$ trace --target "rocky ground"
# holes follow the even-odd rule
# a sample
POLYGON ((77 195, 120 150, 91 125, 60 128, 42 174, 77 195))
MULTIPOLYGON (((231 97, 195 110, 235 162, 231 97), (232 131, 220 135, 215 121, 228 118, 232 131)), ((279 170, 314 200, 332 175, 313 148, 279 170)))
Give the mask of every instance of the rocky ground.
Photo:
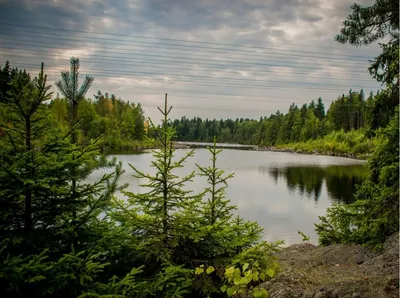
POLYGON ((390 237, 386 242, 382 251, 377 253, 358 245, 334 245, 326 247, 319 247, 306 243, 293 245, 282 250, 279 254, 282 271, 273 279, 262 286, 267 289, 270 298, 290 298, 294 297, 313 298, 388 298, 399 297, 399 234, 390 237))

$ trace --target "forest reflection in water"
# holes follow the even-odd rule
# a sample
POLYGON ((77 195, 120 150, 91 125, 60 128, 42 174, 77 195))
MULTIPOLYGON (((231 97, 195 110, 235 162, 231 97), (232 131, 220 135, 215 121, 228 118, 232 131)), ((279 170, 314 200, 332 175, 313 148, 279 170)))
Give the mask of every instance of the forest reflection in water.
POLYGON ((288 188, 292 192, 296 191, 302 196, 313 199, 317 202, 320 198, 324 183, 332 203, 350 203, 354 201, 354 194, 357 188, 367 177, 368 173, 367 168, 363 165, 352 164, 354 165, 305 166, 303 165, 295 166, 259 168, 259 172, 268 173, 274 180, 276 184, 280 178, 284 179, 288 188))

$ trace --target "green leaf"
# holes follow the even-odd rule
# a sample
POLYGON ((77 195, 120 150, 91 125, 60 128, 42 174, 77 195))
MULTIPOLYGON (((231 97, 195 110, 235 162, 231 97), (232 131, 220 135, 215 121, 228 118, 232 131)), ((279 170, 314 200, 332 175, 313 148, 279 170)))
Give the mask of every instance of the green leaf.
POLYGON ((262 296, 262 292, 259 290, 261 289, 255 288, 251 293, 253 296, 257 298, 257 297, 261 297, 262 296))
POLYGON ((219 289, 223 292, 225 292, 227 290, 228 286, 226 285, 224 285, 219 289))
POLYGON ((237 285, 241 284, 241 278, 239 277, 234 277, 233 281, 235 285, 237 285))
POLYGON ((264 273, 260 273, 260 275, 259 276, 261 281, 265 281, 265 279, 266 277, 264 273))
POLYGON ((246 271, 249 266, 249 263, 245 263, 242 268, 243 272, 246 271))
POLYGON ((213 266, 209 266, 206 271, 207 274, 210 274, 215 271, 215 268, 213 266))
POLYGON ((226 292, 229 297, 230 297, 235 293, 235 289, 231 287, 227 288, 226 292))
POLYGON ((259 274, 256 272, 252 274, 252 277, 253 281, 258 281, 259 279, 259 274))
POLYGON ((275 276, 275 271, 271 268, 269 268, 266 272, 267 275, 272 278, 273 277, 275 276))
POLYGON ((195 274, 198 275, 202 274, 204 271, 204 269, 202 268, 197 267, 195 270, 195 274))
POLYGON ((234 273, 235 269, 232 265, 231 267, 227 268, 225 272, 225 275, 228 276, 232 275, 234 273))

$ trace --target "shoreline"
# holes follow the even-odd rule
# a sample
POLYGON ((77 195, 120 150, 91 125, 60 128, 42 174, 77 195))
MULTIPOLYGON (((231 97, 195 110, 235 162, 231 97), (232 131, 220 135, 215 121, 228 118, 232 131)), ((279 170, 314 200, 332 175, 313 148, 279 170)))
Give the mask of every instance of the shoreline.
MULTIPOLYGON (((294 150, 290 148, 284 147, 267 146, 247 145, 249 147, 242 148, 240 143, 236 148, 233 143, 228 146, 224 146, 224 144, 219 144, 218 148, 225 149, 229 149, 251 151, 278 152, 297 154, 312 155, 316 155, 338 157, 353 159, 358 160, 366 161, 370 154, 366 154, 358 155, 350 153, 330 152, 321 152, 317 150, 309 151, 298 149, 300 150, 294 150)), ((152 150, 156 148, 149 146, 136 146, 135 148, 131 148, 127 150, 113 151, 108 152, 109 155, 134 154, 138 154, 147 150, 152 150)), ((207 145, 203 143, 193 144, 196 142, 192 142, 189 144, 184 144, 184 142, 173 142, 172 145, 174 149, 190 149, 207 148, 207 145)))
POLYGON ((357 155, 350 153, 328 152, 320 152, 317 150, 313 150, 312 152, 304 150, 294 150, 290 148, 280 148, 273 146, 257 146, 257 148, 253 150, 255 151, 259 151, 276 152, 282 152, 298 154, 313 155, 330 156, 347 158, 359 160, 366 160, 369 156, 368 154, 358 155, 357 155))
MULTIPOLYGON (((327 152, 320 152, 317 150, 313 150, 312 152, 303 150, 294 150, 290 148, 280 148, 273 146, 267 146, 247 145, 252 148, 230 147, 219 146, 222 149, 228 149, 241 150, 254 151, 277 152, 291 153, 298 154, 315 155, 328 156, 348 158, 352 159, 361 160, 367 160, 369 154, 357 155, 351 153, 327 152)), ((192 144, 180 144, 174 143, 174 149, 185 149, 200 148, 197 146, 192 146, 192 144)))

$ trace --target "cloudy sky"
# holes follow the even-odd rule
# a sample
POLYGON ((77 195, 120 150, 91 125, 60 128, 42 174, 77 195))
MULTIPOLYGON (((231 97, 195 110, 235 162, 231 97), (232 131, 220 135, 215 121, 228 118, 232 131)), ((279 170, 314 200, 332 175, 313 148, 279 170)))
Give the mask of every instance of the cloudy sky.
MULTIPOLYGON (((278 110, 285 113, 291 103, 302 104, 322 97, 327 108, 338 95, 363 88, 366 93, 377 90, 381 87, 367 74, 368 60, 380 53, 377 45, 360 48, 339 44, 333 40, 350 10, 353 0, 104 0, 0 0, 0 66, 8 59, 13 66, 23 67, 35 74, 43 61, 51 83, 59 79, 60 70, 68 69, 70 56, 80 57, 82 77, 87 74, 94 76, 95 82, 87 95, 91 96, 99 91, 112 93, 123 99, 141 103, 148 117, 159 118, 156 107, 163 104, 164 93, 168 93, 169 102, 174 106, 172 117, 235 118, 242 117, 257 118, 271 114, 278 110)), ((369 5, 374 0, 362 0, 357 3, 369 5)))

